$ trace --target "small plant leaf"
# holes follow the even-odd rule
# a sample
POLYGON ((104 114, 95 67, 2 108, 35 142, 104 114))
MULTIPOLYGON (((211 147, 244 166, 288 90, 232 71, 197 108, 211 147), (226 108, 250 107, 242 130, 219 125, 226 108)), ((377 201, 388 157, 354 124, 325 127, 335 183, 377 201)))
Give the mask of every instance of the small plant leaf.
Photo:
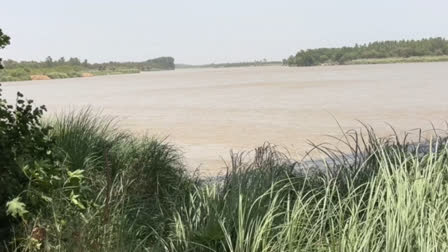
POLYGON ((78 201, 79 195, 75 195, 73 191, 72 191, 70 195, 70 199, 72 203, 81 209, 83 209, 84 211, 85 207, 79 200, 78 201))
POLYGON ((10 201, 9 201, 6 203, 7 209, 6 211, 8 215, 10 215, 15 218, 18 216, 19 216, 22 218, 24 218, 24 214, 28 213, 29 212, 25 209, 25 205, 24 203, 20 201, 20 197, 17 197, 10 201))
POLYGON ((70 179, 73 178, 82 179, 84 177, 83 174, 84 170, 82 170, 78 169, 72 172, 71 171, 67 171, 68 175, 70 179))
POLYGON ((47 202, 51 203, 52 202, 53 202, 52 198, 44 195, 41 195, 41 198, 47 202))

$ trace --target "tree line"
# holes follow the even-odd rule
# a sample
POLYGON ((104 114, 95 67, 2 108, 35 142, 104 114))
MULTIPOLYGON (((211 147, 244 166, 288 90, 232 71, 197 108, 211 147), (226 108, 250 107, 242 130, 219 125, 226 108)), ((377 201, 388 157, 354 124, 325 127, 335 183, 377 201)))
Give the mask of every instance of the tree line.
POLYGON ((33 69, 40 68, 48 68, 68 66, 70 67, 79 68, 102 71, 107 70, 114 70, 122 68, 129 69, 136 69, 141 71, 164 70, 173 70, 175 67, 174 58, 170 57, 161 57, 141 62, 112 62, 114 61, 103 63, 89 63, 86 59, 82 61, 76 57, 72 57, 68 59, 64 57, 54 60, 50 55, 43 61, 17 61, 9 59, 4 61, 4 64, 7 69, 22 68, 29 68, 33 69))
POLYGON ((81 60, 77 57, 73 57, 66 59, 64 57, 54 60, 50 55, 43 61, 17 61, 9 59, 3 62, 5 67, 4 71, 0 72, 0 81, 19 81, 37 79, 56 79, 80 77, 115 74, 123 74, 138 73, 142 71, 173 70, 175 69, 174 58, 170 57, 162 57, 140 62, 120 62, 90 63, 86 60, 81 60))
POLYGON ((353 60, 364 59, 373 59, 396 58, 394 57, 405 58, 423 56, 437 56, 448 55, 448 41, 444 38, 439 37, 435 38, 431 38, 418 40, 381 41, 360 45, 356 44, 354 47, 331 48, 323 48, 303 50, 299 51, 296 55, 292 55, 288 58, 283 60, 283 65, 294 66, 312 66, 326 64, 346 64, 353 60))
POLYGON ((266 59, 261 59, 263 60, 259 60, 240 62, 219 63, 204 64, 200 65, 179 64, 175 64, 177 68, 216 68, 237 67, 242 67, 263 66, 280 65, 283 63, 280 61, 269 61, 266 59))

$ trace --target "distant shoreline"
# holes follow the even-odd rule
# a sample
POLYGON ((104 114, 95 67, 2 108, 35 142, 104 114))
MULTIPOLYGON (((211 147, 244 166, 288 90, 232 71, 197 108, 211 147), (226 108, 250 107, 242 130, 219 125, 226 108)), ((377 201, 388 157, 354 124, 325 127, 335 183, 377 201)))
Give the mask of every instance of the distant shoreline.
POLYGON ((402 57, 391 57, 387 58, 369 59, 359 59, 350 61, 342 65, 350 65, 371 64, 387 64, 408 63, 416 63, 437 62, 444 62, 448 61, 448 55, 443 55, 439 56, 422 56, 406 57, 408 58, 402 57))
POLYGON ((305 66, 359 64, 403 63, 412 62, 421 62, 448 61, 448 40, 441 37, 415 40, 377 41, 360 45, 348 46, 333 48, 321 48, 301 50, 282 61, 284 65, 293 66, 305 66))
POLYGON ((38 74, 34 75, 30 75, 29 78, 18 79, 12 80, 3 80, 0 82, 6 83, 10 83, 22 81, 34 81, 47 80, 66 79, 83 78, 87 78, 99 76, 114 75, 115 75, 138 74, 142 72, 138 71, 134 72, 109 72, 105 73, 87 72, 83 72, 78 74, 74 76, 63 75, 61 75, 65 73, 52 73, 55 75, 38 74))
POLYGON ((218 68, 239 67, 250 67, 271 66, 281 66, 283 62, 279 61, 265 61, 267 62, 261 61, 258 61, 254 62, 243 62, 223 63, 216 63, 200 65, 179 64, 176 64, 176 69, 182 69, 201 68, 218 68))
POLYGON ((70 58, 68 61, 63 57, 57 60, 53 60, 50 56, 43 62, 29 61, 20 61, 8 60, 4 61, 6 67, 0 71, 0 82, 7 82, 33 80, 42 80, 59 79, 83 77, 89 77, 105 75, 130 74, 148 71, 175 70, 174 58, 170 57, 161 57, 141 62, 117 62, 95 63, 88 63, 86 59, 82 62, 77 58, 70 58))
MULTIPOLYGON (((318 66, 356 65, 384 64, 416 63, 442 62, 448 62, 448 55, 442 55, 438 56, 423 56, 401 57, 374 58, 372 58, 351 60, 341 64, 337 63, 325 63, 318 65, 311 65, 315 67, 318 66)), ((258 64, 256 63, 222 63, 216 64, 194 65, 180 64, 176 65, 176 69, 187 69, 210 68, 218 68, 241 67, 253 67, 276 66, 289 66, 280 62, 274 61, 276 62, 270 62, 258 64)), ((310 66, 301 66, 289 65, 292 67, 312 67, 310 66)))
POLYGON ((176 65, 176 69, 189 69, 212 68, 229 68, 233 67, 237 68, 248 67, 264 67, 273 66, 296 67, 309 67, 332 66, 338 66, 361 65, 384 64, 394 64, 417 63, 445 62, 448 62, 448 55, 444 55, 440 56, 427 56, 401 57, 378 58, 374 59, 359 59, 346 62, 342 64, 334 63, 335 64, 326 63, 318 65, 306 66, 291 66, 285 65, 280 62, 270 63, 272 64, 250 65, 232 65, 233 63, 218 64, 198 65, 183 65, 185 64, 176 65))
MULTIPOLYGON (((394 57, 370 59, 359 59, 346 62, 342 64, 332 64, 326 63, 312 66, 288 66, 290 67, 300 67, 298 68, 306 67, 337 66, 364 65, 387 64, 423 63, 440 62, 448 62, 448 55, 444 55, 440 56, 418 56, 403 58, 405 57, 394 57)), ((83 72, 76 76, 61 76, 55 75, 51 76, 42 74, 40 75, 30 75, 30 78, 10 81, 1 80, 1 82, 6 83, 21 81, 36 81, 43 80, 64 79, 83 78, 87 78, 99 76, 114 75, 139 74, 143 71, 131 71, 127 71, 99 71, 83 72)), ((233 68, 256 67, 281 66, 287 67, 288 65, 284 65, 280 62, 270 62, 262 64, 250 64, 248 63, 245 65, 237 63, 210 64, 206 65, 183 65, 185 64, 176 65, 176 69, 189 69, 212 68, 233 68)), ((171 70, 159 69, 161 70, 145 71, 144 72, 167 71, 173 71, 171 70)))

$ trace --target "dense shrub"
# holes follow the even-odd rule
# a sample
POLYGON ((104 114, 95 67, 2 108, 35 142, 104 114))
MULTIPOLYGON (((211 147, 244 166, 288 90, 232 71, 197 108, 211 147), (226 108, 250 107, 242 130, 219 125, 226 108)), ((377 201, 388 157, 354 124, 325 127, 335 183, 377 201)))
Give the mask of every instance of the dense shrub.
POLYGON ((71 71, 67 73, 68 77, 71 78, 82 77, 82 73, 81 72, 71 71))
POLYGON ((0 81, 16 81, 27 80, 31 80, 30 73, 29 69, 5 69, 1 71, 0 72, 0 81))
POLYGON ((49 136, 50 127, 42 125, 41 118, 45 110, 45 106, 35 107, 32 100, 24 100, 22 93, 17 93, 16 106, 8 105, 6 100, 1 98, 1 88, 0 91, 0 232, 0 236, 6 235, 10 230, 10 222, 6 215, 6 202, 17 196, 25 187, 29 180, 23 170, 26 167, 31 170, 36 168, 37 164, 40 162, 51 160, 53 144, 52 140, 49 136))
POLYGON ((49 78, 54 79, 61 79, 70 77, 65 73, 59 72, 51 72, 46 74, 49 78))
POLYGON ((148 137, 138 138, 117 129, 113 120, 94 113, 89 108, 79 112, 60 115, 48 122, 53 127, 49 135, 55 142, 54 155, 55 162, 38 162, 33 169, 27 166, 24 170, 28 178, 27 186, 21 188, 19 204, 23 203, 28 212, 25 217, 17 217, 19 224, 15 229, 16 243, 11 247, 31 251, 41 245, 50 250, 59 249, 66 251, 70 249, 81 250, 126 251, 132 248, 141 250, 154 240, 154 232, 163 233, 169 229, 169 216, 182 202, 195 185, 195 181, 186 171, 182 163, 181 156, 175 148, 162 140, 148 137), (44 230, 46 234, 45 242, 32 240, 33 230, 44 230))

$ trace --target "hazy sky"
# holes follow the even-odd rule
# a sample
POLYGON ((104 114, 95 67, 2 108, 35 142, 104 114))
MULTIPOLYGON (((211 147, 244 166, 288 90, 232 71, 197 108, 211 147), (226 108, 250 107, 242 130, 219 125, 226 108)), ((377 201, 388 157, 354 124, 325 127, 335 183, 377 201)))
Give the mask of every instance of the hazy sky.
POLYGON ((177 63, 187 63, 194 64, 259 60, 265 58, 271 60, 279 60, 293 54, 300 49, 323 47, 333 47, 379 40, 412 39, 437 36, 448 37, 448 0, 308 0, 304 1, 270 0, 224 0, 218 1, 208 0, 148 1, 140 0, 72 0, 38 0, 0 0, 0 28, 12 38, 11 45, 0 53, 2 57, 23 60, 42 60, 49 55, 55 59, 63 56, 85 58, 92 62, 115 61, 138 61, 161 56, 174 56, 177 63))

